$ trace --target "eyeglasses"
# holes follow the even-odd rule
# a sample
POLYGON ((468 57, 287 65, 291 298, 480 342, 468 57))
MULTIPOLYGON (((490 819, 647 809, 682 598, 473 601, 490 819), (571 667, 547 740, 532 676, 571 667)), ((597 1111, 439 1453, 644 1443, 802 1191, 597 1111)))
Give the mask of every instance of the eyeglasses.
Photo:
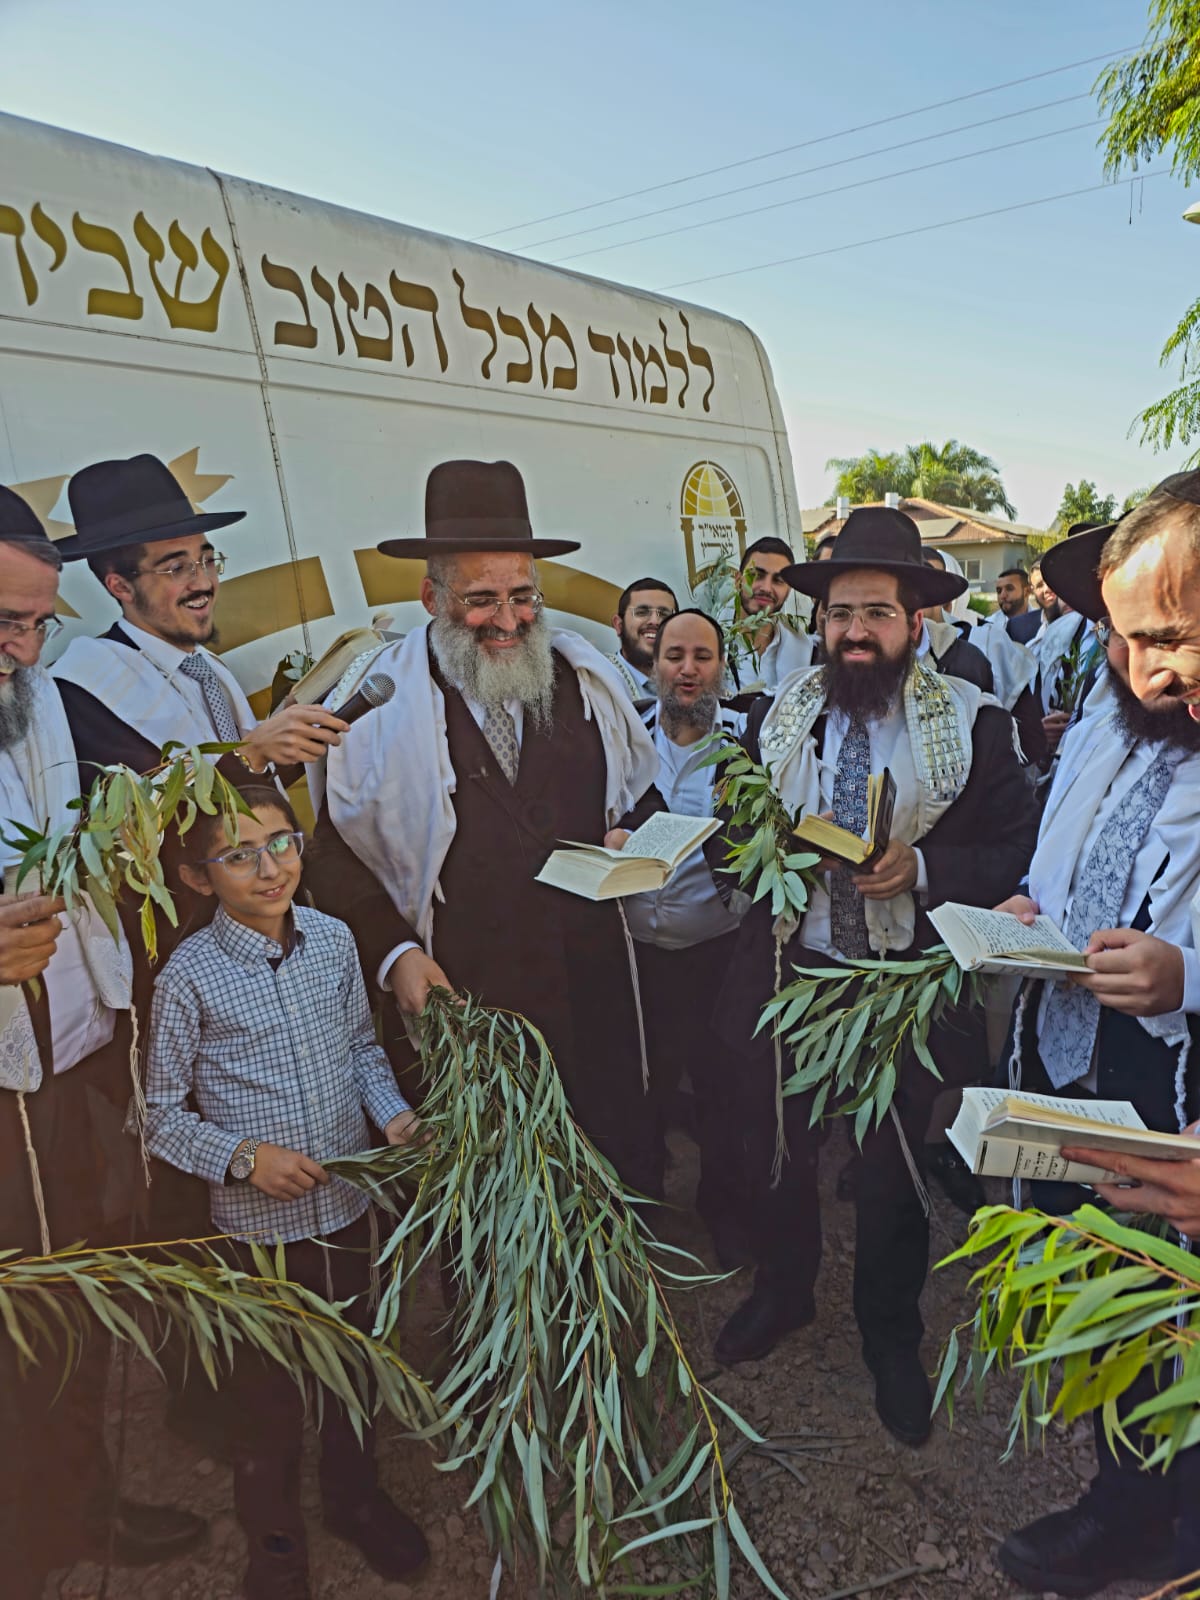
POLYGON ((855 607, 838 604, 827 606, 824 612, 826 622, 836 627, 848 627, 855 617, 860 618, 866 627, 871 630, 879 629, 895 619, 901 614, 895 606, 878 603, 855 607))
POLYGON ((675 608, 666 606, 637 605, 629 608, 627 614, 632 615, 635 620, 642 621, 652 618, 660 622, 666 620, 675 614, 675 608))
POLYGON ((180 561, 166 567, 153 567, 149 569, 137 569, 130 575, 135 577, 160 576, 174 582, 191 579, 199 571, 219 576, 224 572, 227 558, 219 552, 198 561, 180 561))
POLYGON ((7 618, 0 618, 0 641, 21 639, 29 632, 41 633, 44 643, 54 638, 65 625, 59 617, 52 615, 36 623, 30 624, 7 618))
POLYGON ((504 606, 510 607, 515 613, 525 612, 535 616, 545 605, 544 595, 535 588, 522 590, 503 598, 489 593, 469 593, 463 596, 447 584, 442 584, 443 588, 448 592, 469 612, 477 613, 483 620, 492 617, 504 606))
POLYGON ((1112 641, 1123 643, 1123 637, 1114 627, 1109 618, 1103 618, 1095 623, 1095 636, 1102 648, 1107 649, 1112 641))
POLYGON ((266 853, 275 863, 284 863, 299 859, 303 852, 305 835, 297 831, 277 834, 260 847, 239 846, 224 852, 213 858, 206 858, 199 864, 219 864, 234 877, 247 878, 258 876, 261 870, 261 858, 266 853))

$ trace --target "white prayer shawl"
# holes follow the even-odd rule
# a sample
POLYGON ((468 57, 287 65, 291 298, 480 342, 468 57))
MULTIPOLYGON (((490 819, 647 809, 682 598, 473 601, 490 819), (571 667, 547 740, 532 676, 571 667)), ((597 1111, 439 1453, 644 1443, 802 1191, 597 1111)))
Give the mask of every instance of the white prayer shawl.
MULTIPOLYGON (((211 722, 182 691, 174 674, 168 675, 147 652, 108 639, 83 637, 75 638, 51 670, 54 678, 74 684, 94 696, 158 749, 173 739, 187 745, 212 742, 216 736, 211 722)), ((238 682, 216 654, 197 647, 205 654, 227 695, 240 732, 247 733, 258 723, 238 682)))
POLYGON ((996 698, 1010 713, 1022 691, 1033 686, 1038 670, 1038 657, 1032 648, 1020 644, 1009 636, 1003 613, 997 612, 984 624, 973 631, 970 642, 983 651, 991 665, 996 698))
MULTIPOLYGON (((891 768, 897 791, 891 836, 907 844, 918 844, 961 793, 969 776, 973 753, 972 732, 979 707, 997 703, 977 687, 955 677, 939 674, 918 660, 905 685, 905 713, 908 737, 898 741, 891 768), (954 750, 950 769, 940 765, 940 758, 930 750, 917 715, 917 694, 935 694, 943 742, 954 750)), ((778 793, 792 815, 821 811, 821 761, 810 730, 824 708, 821 667, 794 674, 781 686, 761 727, 760 743, 764 764, 769 767, 778 793)), ((908 948, 914 938, 916 917, 912 894, 905 893, 884 901, 864 901, 870 946, 879 956, 908 948)), ((775 931, 786 940, 796 929, 780 921, 775 931)))
MULTIPOLYGON (((1055 619, 1029 648, 1036 660, 1041 674, 1043 711, 1048 713, 1052 699, 1062 676, 1063 662, 1071 650, 1077 631, 1082 643, 1088 624, 1080 613, 1070 612, 1055 619)), ((1085 643, 1081 648, 1086 651, 1085 643)))
MULTIPOLYGON (((1029 892, 1043 913, 1065 926, 1073 878, 1091 828, 1110 787, 1133 745, 1119 729, 1112 695, 1106 691, 1095 709, 1090 695, 1087 712, 1063 740, 1060 759, 1040 827, 1037 847, 1029 871, 1029 892)), ((1152 935, 1183 948, 1197 947, 1191 914, 1200 884, 1200 829, 1196 822, 1197 796, 1200 791, 1200 756, 1186 757, 1177 767, 1167 795, 1150 829, 1154 848, 1169 856, 1165 868, 1149 888, 1152 935)), ((1149 1034, 1176 1043, 1187 1037, 1186 1019, 1182 1013, 1138 1019, 1149 1034)))
MULTIPOLYGON (((955 597, 948 605, 943 607, 944 614, 956 621, 965 620, 973 631, 977 628, 981 620, 969 605, 970 593, 968 588, 955 597)), ((947 550, 938 547, 937 553, 945 565, 947 571, 958 577, 965 577, 962 567, 953 555, 947 550)))
MULTIPOLYGON (((340 834, 386 888, 396 908, 431 951, 434 900, 442 898, 438 880, 457 827, 452 798, 457 784, 449 749, 444 696, 430 670, 428 622, 376 655, 371 666, 392 676, 397 688, 392 699, 356 723, 327 758, 325 792, 330 815, 340 834)), ((658 755, 615 669, 589 642, 573 632, 552 631, 551 646, 577 674, 586 716, 596 723, 604 745, 607 767, 605 814, 610 827, 636 803, 656 779, 658 755)))
MULTIPOLYGON (((78 814, 68 809, 68 802, 78 797, 78 765, 61 699, 47 674, 41 667, 26 669, 35 694, 29 733, 11 752, 25 781, 38 825, 47 829, 73 826, 78 814)), ((127 1010, 132 1003, 132 957, 123 937, 116 942, 99 916, 87 902, 71 913, 84 961, 100 999, 113 1010, 127 1010)), ((0 985, 0 1090, 35 1091, 42 1081, 43 1070, 24 993, 19 985, 0 985)), ((21 892, 37 891, 33 876, 22 884, 21 892)))
POLYGON ((758 662, 759 675, 766 691, 774 694, 780 683, 796 672, 809 668, 812 664, 815 640, 812 634, 781 623, 776 628, 774 635, 758 662))

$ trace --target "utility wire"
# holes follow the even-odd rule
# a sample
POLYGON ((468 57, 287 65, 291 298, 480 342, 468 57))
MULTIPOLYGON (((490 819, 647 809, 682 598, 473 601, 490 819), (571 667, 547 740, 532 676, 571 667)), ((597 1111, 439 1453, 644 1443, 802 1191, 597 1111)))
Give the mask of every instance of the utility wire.
POLYGON ((661 293, 770 269, 777 266, 796 263, 968 223, 1101 191, 1115 189, 1126 183, 1133 184, 1169 175, 1167 168, 1156 172, 1141 174, 1113 183, 1102 183, 1078 189, 881 235, 805 253, 660 286, 651 292, 661 293))
POLYGON ((1089 92, 1069 96, 907 140, 897 142, 811 167, 653 209, 626 217, 522 244, 520 250, 524 253, 546 246, 725 198, 826 171, 969 131, 1092 98, 1089 92))
POLYGON ((967 93, 924 105, 835 132, 819 136, 681 177, 656 184, 498 229, 476 237, 472 242, 482 242, 507 234, 653 193, 703 178, 713 176, 778 156, 968 101, 1100 62, 1106 62, 1132 53, 1134 46, 1080 60, 967 93))
POLYGON ((1100 126, 1096 118, 1086 122, 991 146, 892 171, 737 212, 686 224, 628 240, 592 247, 561 258, 552 258, 550 264, 558 264, 666 237, 803 203, 818 198, 850 192, 857 189, 1032 144, 1070 133, 1100 126))

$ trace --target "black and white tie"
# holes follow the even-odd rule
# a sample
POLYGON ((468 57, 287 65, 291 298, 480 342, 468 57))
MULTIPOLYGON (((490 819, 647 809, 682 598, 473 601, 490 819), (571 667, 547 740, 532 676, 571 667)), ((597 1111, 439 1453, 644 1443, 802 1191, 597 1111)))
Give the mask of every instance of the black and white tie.
POLYGON ((242 737, 219 679, 206 655, 197 651, 184 656, 179 671, 199 684, 217 741, 225 743, 239 743, 242 737))

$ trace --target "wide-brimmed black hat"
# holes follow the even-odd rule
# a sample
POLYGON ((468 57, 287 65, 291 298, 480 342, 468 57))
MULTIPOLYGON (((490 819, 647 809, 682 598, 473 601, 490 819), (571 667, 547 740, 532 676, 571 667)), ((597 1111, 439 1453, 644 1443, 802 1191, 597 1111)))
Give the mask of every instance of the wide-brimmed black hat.
POLYGON ((78 560, 125 547, 176 539, 223 528, 244 518, 246 512, 198 513, 169 468, 149 453, 127 459, 97 462, 76 472, 68 484, 68 496, 76 533, 57 542, 64 560, 78 560))
POLYGON ((1099 621, 1106 613, 1098 569, 1104 545, 1117 523, 1080 522, 1071 526, 1065 539, 1045 552, 1039 562, 1044 580, 1055 594, 1075 611, 1092 621, 1099 621))
POLYGON ((439 464, 430 472, 426 488, 425 537, 391 538, 378 543, 379 552, 394 557, 423 557, 478 552, 521 552, 535 557, 565 554, 580 549, 579 541, 534 537, 528 511, 524 482, 518 469, 508 461, 453 460, 439 464))
POLYGON ((940 571, 925 565, 919 532, 915 521, 898 509, 886 507, 863 507, 851 512, 837 537, 831 557, 823 561, 802 562, 783 569, 781 575, 790 586, 814 598, 825 600, 832 579, 850 569, 872 569, 896 574, 916 593, 920 607, 947 604, 968 588, 968 579, 948 571, 940 571))
POLYGON ((37 516, 25 500, 13 490, 0 484, 0 541, 17 540, 24 542, 36 541, 53 545, 37 516))

